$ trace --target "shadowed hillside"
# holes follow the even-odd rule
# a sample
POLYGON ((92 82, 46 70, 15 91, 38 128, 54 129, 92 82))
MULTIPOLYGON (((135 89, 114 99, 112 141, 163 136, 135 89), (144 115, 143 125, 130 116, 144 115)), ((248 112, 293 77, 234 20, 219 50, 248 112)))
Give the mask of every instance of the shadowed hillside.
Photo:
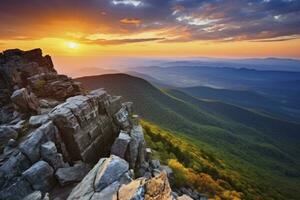
POLYGON ((289 191, 296 189, 295 185, 299 184, 299 178, 293 179, 293 177, 299 177, 299 156, 299 139, 298 130, 300 130, 299 125, 282 121, 265 116, 237 107, 228 104, 212 102, 200 101, 183 93, 174 90, 166 91, 159 90, 144 80, 139 78, 123 74, 115 74, 111 75, 107 75, 87 77, 77 79, 87 88, 92 89, 99 87, 105 87, 110 93, 121 95, 126 99, 131 99, 136 106, 136 112, 146 119, 172 131, 178 135, 185 137, 188 141, 194 143, 198 148, 213 152, 218 158, 223 158, 228 167, 238 171, 243 174, 241 181, 241 188, 248 191, 247 182, 256 187, 256 192, 246 192, 250 196, 262 190, 262 188, 271 186, 274 187, 274 191, 268 192, 263 194, 267 197, 280 191, 283 194, 288 194, 293 196, 296 192, 290 193, 289 191), (280 186, 274 183, 275 180, 281 182, 280 186))
POLYGON ((208 87, 198 86, 199 87, 180 88, 180 90, 188 94, 197 98, 203 99, 220 101, 231 104, 236 105, 255 110, 264 114, 271 115, 278 118, 282 118, 291 121, 300 121, 299 114, 299 110, 290 108, 290 107, 281 101, 275 98, 272 98, 265 93, 261 93, 255 92, 248 90, 239 90, 221 89, 217 89, 208 87))

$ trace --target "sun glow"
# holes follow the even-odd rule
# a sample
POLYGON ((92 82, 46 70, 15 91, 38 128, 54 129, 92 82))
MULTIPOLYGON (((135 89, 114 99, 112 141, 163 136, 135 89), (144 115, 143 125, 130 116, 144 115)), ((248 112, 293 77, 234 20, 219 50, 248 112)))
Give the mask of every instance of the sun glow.
POLYGON ((66 46, 71 49, 75 49, 79 48, 79 44, 75 42, 68 42, 67 41, 66 46))

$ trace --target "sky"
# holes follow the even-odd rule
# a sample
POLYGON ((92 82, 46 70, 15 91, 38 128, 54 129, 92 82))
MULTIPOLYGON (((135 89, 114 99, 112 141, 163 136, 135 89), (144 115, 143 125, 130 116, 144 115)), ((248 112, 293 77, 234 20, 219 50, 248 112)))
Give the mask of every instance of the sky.
MULTIPOLYGON (((283 57, 300 58, 300 0, 294 0, 0 0, 0 50, 11 48, 29 49, 42 48, 44 53, 50 54, 59 65, 63 65, 68 58, 74 58, 74 65, 80 63, 80 57, 86 64, 87 60, 95 61, 115 57, 195 57, 199 56, 210 57, 233 57, 237 58, 252 57, 283 57)), ((73 64, 69 60, 67 64, 73 64)))

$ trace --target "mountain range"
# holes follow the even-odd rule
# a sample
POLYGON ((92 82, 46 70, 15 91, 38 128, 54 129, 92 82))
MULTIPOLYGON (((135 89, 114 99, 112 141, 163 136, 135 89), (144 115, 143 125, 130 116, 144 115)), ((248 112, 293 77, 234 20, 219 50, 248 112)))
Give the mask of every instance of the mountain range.
MULTIPOLYGON (((123 96, 125 100, 131 99, 136 106, 135 112, 140 115, 144 120, 172 133, 174 137, 180 138, 195 147, 199 151, 203 151, 207 157, 211 157, 215 160, 222 160, 222 168, 216 168, 217 174, 230 174, 238 173, 237 178, 232 178, 229 182, 232 188, 243 193, 246 199, 280 199, 284 198, 293 199, 299 199, 298 193, 300 161, 300 137, 299 133, 300 124, 283 119, 258 111, 253 108, 260 107, 277 106, 278 103, 257 93, 247 92, 234 92, 222 90, 220 94, 214 89, 200 88, 178 88, 174 87, 170 89, 159 89, 143 79, 125 74, 112 74, 107 75, 84 77, 76 79, 84 84, 82 85, 91 90, 100 86, 106 88, 110 93, 123 96), (233 97, 241 93, 239 101, 233 97), (257 99, 258 103, 252 103, 251 99, 257 99), (250 98, 248 103, 244 100, 250 98)), ((171 69, 159 69, 166 72, 162 76, 175 70, 171 69)), ((182 164, 187 167, 192 165, 183 159, 182 164)), ((157 68, 143 69, 154 73, 157 68)), ((208 171, 211 176, 217 178, 212 171, 208 171)), ((196 75, 194 71, 185 70, 189 73, 196 75)), ((230 69, 224 68, 220 74, 230 69)), ((280 80, 281 77, 274 73, 280 80)), ((240 74, 245 72, 241 69, 240 74)), ((171 77, 172 73, 167 75, 171 77)))

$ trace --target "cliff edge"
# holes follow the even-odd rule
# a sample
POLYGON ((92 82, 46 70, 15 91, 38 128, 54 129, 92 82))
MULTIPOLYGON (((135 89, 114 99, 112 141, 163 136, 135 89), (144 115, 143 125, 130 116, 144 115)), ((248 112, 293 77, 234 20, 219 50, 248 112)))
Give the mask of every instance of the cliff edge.
POLYGON ((133 114, 133 104, 129 102, 122 102, 121 96, 111 96, 103 89, 88 91, 84 90, 79 83, 64 75, 60 75, 55 70, 50 56, 43 56, 40 48, 28 51, 13 49, 0 53, 0 180, 0 199, 14 200, 25 199, 31 200, 46 199, 66 199, 70 200, 81 199, 119 200, 142 199, 153 200, 176 199, 192 199, 185 195, 180 197, 171 190, 168 178, 170 172, 166 166, 161 166, 158 161, 151 160, 151 149, 146 148, 143 131, 137 116, 133 114))

